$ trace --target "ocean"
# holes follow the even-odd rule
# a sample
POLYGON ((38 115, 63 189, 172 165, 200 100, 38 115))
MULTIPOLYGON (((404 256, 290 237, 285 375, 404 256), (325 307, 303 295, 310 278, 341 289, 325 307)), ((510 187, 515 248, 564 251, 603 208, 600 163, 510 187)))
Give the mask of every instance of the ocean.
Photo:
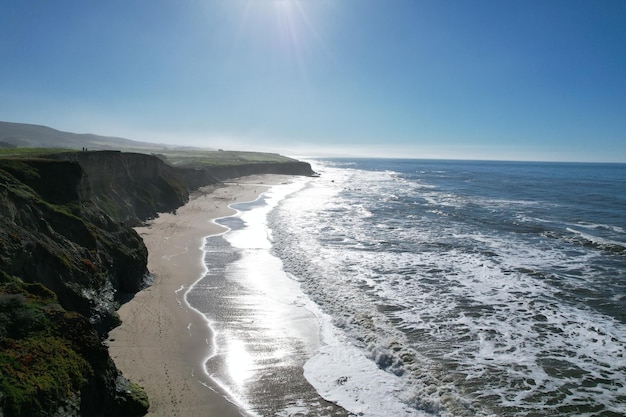
POLYGON ((255 202, 234 205, 238 214, 217 221, 231 229, 224 234, 205 238, 206 275, 186 294, 189 303, 205 314, 214 333, 213 350, 207 354, 207 372, 252 416, 626 416, 626 164, 598 164, 368 159, 310 160, 320 178, 298 178, 272 188, 255 202))

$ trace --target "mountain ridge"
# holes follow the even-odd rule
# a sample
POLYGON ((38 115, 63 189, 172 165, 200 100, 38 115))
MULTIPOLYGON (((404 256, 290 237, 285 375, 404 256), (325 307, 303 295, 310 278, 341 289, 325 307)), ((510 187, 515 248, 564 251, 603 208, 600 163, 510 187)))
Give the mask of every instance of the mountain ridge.
POLYGON ((0 121, 0 147, 24 147, 47 148, 59 148, 80 149, 84 148, 96 150, 111 149, 115 148, 122 149, 166 149, 175 148, 177 146, 139 141, 120 137, 99 135, 92 133, 76 133, 59 130, 45 125, 0 121))

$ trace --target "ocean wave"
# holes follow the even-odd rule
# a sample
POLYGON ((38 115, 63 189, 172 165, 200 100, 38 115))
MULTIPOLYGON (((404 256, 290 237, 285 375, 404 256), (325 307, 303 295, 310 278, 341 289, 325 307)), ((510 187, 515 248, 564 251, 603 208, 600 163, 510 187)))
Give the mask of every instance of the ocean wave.
POLYGON ((591 247, 614 253, 626 255, 626 243, 620 242, 590 234, 569 227, 565 229, 574 235, 574 239, 572 241, 581 243, 582 245, 591 247))
MULTIPOLYGON (((374 403, 380 397, 371 390, 383 384, 373 376, 354 378, 344 366, 357 372, 364 357, 399 389, 379 392, 394 399, 412 415, 571 415, 600 410, 616 412, 625 397, 624 385, 616 382, 626 380, 623 346, 626 341, 626 326, 617 316, 606 315, 612 308, 597 308, 595 300, 605 297, 608 303, 618 303, 624 296, 611 293, 619 290, 623 260, 603 257, 621 243, 596 238, 571 227, 562 229, 564 205, 554 203, 551 188, 546 184, 545 201, 465 194, 431 183, 432 188, 412 187, 410 175, 395 183, 386 173, 353 170, 332 172, 333 182, 316 182, 290 201, 285 201, 271 214, 275 254, 283 260, 286 269, 301 285, 306 294, 328 315, 339 344, 328 347, 307 364, 313 384, 330 397, 358 402, 363 415, 378 415, 374 403), (342 364, 341 372, 318 375, 309 370, 330 362, 330 357, 342 364), (344 356, 347 351, 358 352, 358 360, 344 356), (349 393, 368 392, 368 398, 349 393), (359 213, 359 206, 368 214, 359 213)), ((430 179, 437 177, 450 189, 449 170, 439 170, 430 179)), ((423 182, 426 171, 415 169, 423 182)), ((541 195, 541 190, 533 190, 533 196, 541 195)))

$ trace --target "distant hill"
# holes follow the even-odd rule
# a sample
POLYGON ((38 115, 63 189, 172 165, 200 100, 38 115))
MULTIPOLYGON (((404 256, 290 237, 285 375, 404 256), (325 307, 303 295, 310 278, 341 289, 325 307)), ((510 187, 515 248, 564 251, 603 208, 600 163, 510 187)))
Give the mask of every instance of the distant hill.
POLYGON ((80 134, 61 131, 46 126, 20 123, 6 122, 0 121, 0 148, 22 147, 55 148, 81 149, 85 147, 91 150, 117 149, 122 150, 134 150, 139 151, 144 150, 167 149, 173 148, 173 146, 136 141, 117 137, 100 136, 93 134, 80 134))
POLYGON ((42 154, 53 158, 53 154, 67 150, 112 151, 147 154, 156 156, 169 165, 180 168, 188 168, 205 171, 216 180, 222 181, 227 179, 256 174, 315 175, 310 164, 274 153, 219 150, 205 148, 159 144, 136 141, 124 138, 103 136, 92 134, 80 134, 60 131, 46 126, 0 121, 0 157, 32 157, 42 154))

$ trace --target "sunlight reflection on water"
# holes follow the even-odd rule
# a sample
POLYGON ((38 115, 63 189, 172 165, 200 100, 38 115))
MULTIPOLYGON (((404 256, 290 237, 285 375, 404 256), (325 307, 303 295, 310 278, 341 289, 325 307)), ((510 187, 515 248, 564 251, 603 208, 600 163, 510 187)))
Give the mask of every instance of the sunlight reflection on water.
POLYGON ((215 353, 205 362, 206 371, 238 403, 256 415, 279 415, 297 401, 310 416, 346 416, 346 411, 324 401, 303 376, 303 365, 321 346, 319 312, 301 291, 299 283, 291 279, 283 269, 282 261, 274 256, 267 226, 267 213, 288 194, 301 188, 303 183, 277 185, 261 199, 251 203, 237 204, 233 207, 240 210, 235 216, 217 221, 231 228, 226 234, 207 238, 205 248, 206 275, 188 294, 189 302, 206 315, 214 332, 215 353))
POLYGON ((227 370, 233 382, 240 386, 244 384, 246 380, 250 378, 253 374, 254 360, 252 356, 248 351, 245 344, 242 340, 234 339, 230 339, 225 350, 227 370))

